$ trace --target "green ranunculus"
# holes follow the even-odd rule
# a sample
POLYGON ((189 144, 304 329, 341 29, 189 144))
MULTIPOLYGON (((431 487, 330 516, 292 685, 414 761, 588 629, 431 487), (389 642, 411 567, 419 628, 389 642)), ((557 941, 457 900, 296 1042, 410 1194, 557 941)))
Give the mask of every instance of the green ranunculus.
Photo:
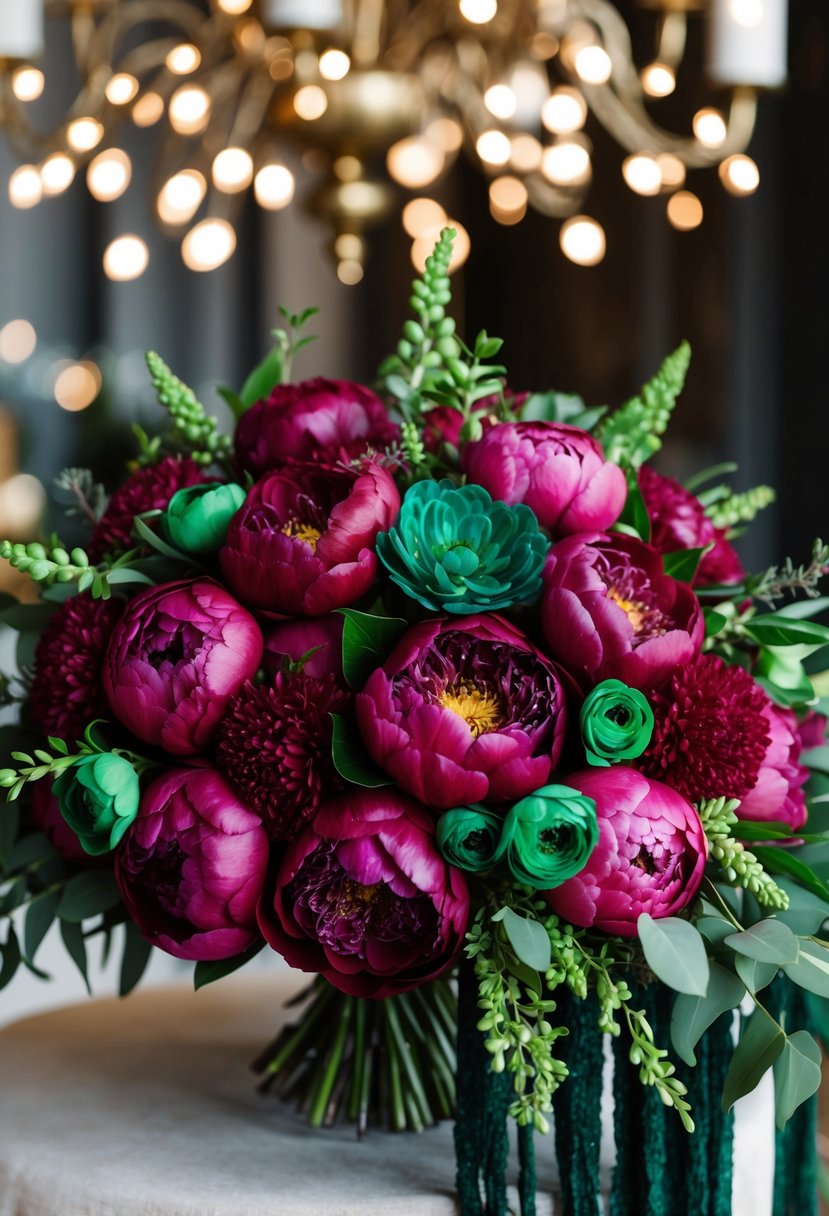
POLYGON ((82 756, 55 780, 53 787, 63 818, 76 834, 85 852, 93 856, 103 855, 116 847, 136 817, 140 799, 139 779, 132 765, 123 757, 110 753, 82 756))
POLYGON ((495 860, 505 859, 514 877, 523 884, 541 890, 547 890, 557 887, 583 869, 598 841, 598 824, 595 801, 564 785, 547 785, 513 805, 506 818, 495 860))
POLYGON ((503 818, 480 805, 450 809, 439 818, 437 825, 437 840, 444 858, 452 865, 470 873, 480 873, 490 868, 494 863, 503 825, 503 818))
POLYGON ((449 479, 438 482, 426 480, 413 484, 406 493, 396 525, 377 537, 377 553, 395 583, 429 610, 463 614, 504 609, 514 604, 533 602, 540 594, 542 569, 550 545, 530 508, 522 504, 511 506, 492 499, 488 492, 478 485, 455 486, 449 479))
POLYGON ((608 679, 597 685, 585 699, 580 714, 580 729, 588 763, 593 766, 605 767, 617 762, 641 756, 650 743, 654 725, 654 717, 649 703, 643 693, 615 679, 608 679))
POLYGON ((224 484, 208 483, 182 488, 173 495, 162 517, 163 530, 171 543, 184 552, 194 554, 203 554, 217 551, 224 542, 231 518, 244 503, 247 494, 240 485, 233 483, 224 484))

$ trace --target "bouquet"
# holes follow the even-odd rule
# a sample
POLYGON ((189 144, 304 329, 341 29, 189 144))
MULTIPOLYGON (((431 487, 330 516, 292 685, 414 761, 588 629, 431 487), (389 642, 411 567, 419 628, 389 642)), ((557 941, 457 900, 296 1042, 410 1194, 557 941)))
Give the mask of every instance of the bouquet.
POLYGON ((38 974, 37 952, 53 920, 83 975, 91 942, 122 943, 121 993, 138 983, 153 947, 194 963, 197 988, 231 973, 267 947, 312 978, 300 1015, 257 1061, 264 1086, 296 1101, 315 1127, 343 1116, 416 1131, 454 1113, 462 1213, 506 1212, 507 1118, 517 1122, 522 1213, 535 1212, 534 1133, 548 1133, 553 1112, 566 1212, 595 1214, 604 1041, 613 1044, 616 1153, 614 1212, 676 1212, 679 1191, 694 1214, 730 1212, 730 1108, 773 1067, 781 1145, 777 1176, 809 1211, 811 1100, 820 1082, 821 998, 829 997, 829 942, 820 935, 829 913, 829 753, 822 710, 829 679, 814 657, 829 641, 819 589, 829 550, 817 541, 810 561, 747 574, 731 542, 773 496, 766 487, 734 493, 720 465, 683 486, 651 468, 687 370, 690 349, 682 344, 639 395, 611 413, 564 394, 511 392, 496 340, 483 332, 467 347, 449 315, 449 229, 411 289, 412 317, 373 389, 336 380, 289 381, 313 309, 292 317, 239 393, 221 391, 235 419, 231 438, 155 353, 146 360, 168 428, 154 437, 137 428, 138 456, 110 498, 86 470, 66 470, 59 485, 91 527, 87 544, 3 542, 0 555, 38 584, 38 604, 2 603, 1 621, 19 634, 17 668, 0 685, 19 722, 4 728, 6 806, 0 817, 1 988, 21 965, 38 974))

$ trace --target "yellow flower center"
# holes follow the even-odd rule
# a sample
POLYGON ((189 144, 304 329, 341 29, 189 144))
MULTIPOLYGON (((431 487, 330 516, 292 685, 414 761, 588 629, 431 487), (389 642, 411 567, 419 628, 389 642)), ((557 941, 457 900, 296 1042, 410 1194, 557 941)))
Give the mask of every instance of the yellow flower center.
POLYGON ((462 718, 466 722, 475 738, 484 733, 498 728, 503 720, 503 710, 498 698, 489 692, 480 690, 473 685, 464 682, 448 686, 438 698, 441 705, 462 718))
POLYGON ((294 518, 290 520, 282 527, 281 531, 286 535, 300 540, 309 545, 311 549, 315 552, 319 540, 322 534, 320 530, 309 524, 294 518))
POLYGON ((645 623, 647 610, 646 605, 641 602, 625 599, 616 589, 610 588, 607 595, 624 611, 631 623, 635 633, 640 633, 645 623))

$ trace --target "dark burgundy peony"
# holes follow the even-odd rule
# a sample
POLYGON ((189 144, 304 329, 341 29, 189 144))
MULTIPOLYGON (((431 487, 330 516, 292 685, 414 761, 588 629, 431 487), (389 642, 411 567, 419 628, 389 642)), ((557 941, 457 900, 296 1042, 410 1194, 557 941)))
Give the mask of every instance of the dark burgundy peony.
POLYGON ((342 668, 342 641, 344 618, 338 612, 326 616, 314 618, 301 618, 279 622, 265 634, 265 652, 263 662, 267 673, 272 678, 290 662, 297 662, 309 654, 303 665, 303 671, 308 675, 323 678, 331 673, 340 685, 346 686, 342 668))
POLYGON ((651 544, 663 554, 694 548, 701 548, 712 544, 713 548, 702 558, 694 580, 695 585, 701 586, 739 583, 744 576, 744 569, 738 555, 726 538, 725 530, 716 528, 705 512, 698 499, 678 482, 657 472, 648 465, 643 465, 639 471, 639 485, 651 522, 651 544))
POLYGON ((246 684, 232 701, 215 737, 216 762, 238 789, 247 805, 259 814, 272 840, 289 840, 295 836, 315 812, 323 798, 338 792, 343 785, 333 765, 331 750, 332 724, 330 714, 343 712, 350 698, 331 674, 318 679, 305 671, 293 674, 278 672, 271 687, 246 684))
POLYGON ((545 589, 541 607, 542 628, 551 653, 574 678, 587 689, 610 677, 645 691, 661 685, 678 666, 688 663, 700 651, 704 635, 704 623, 700 605, 690 587, 664 574, 662 556, 653 548, 625 535, 585 533, 562 540, 551 549, 544 575, 545 589))
POLYGON ((56 736, 71 744, 80 739, 87 726, 94 720, 111 716, 102 688, 102 672, 105 652, 112 632, 123 610, 123 604, 115 600, 94 600, 87 594, 73 596, 54 611, 41 635, 35 652, 34 675, 30 696, 31 713, 35 724, 44 734, 56 736))
POLYGON ((434 817, 414 801, 391 789, 352 791, 322 806, 304 832, 288 845, 273 883, 265 891, 259 909, 260 928, 270 944, 293 968, 322 974, 335 988, 358 997, 385 998, 426 983, 451 965, 460 952, 469 919, 470 901, 465 876, 443 859, 436 843, 434 817))
MULTIPOLYGON (((463 424, 463 417, 458 411, 446 406, 434 406, 424 415, 423 426, 423 438, 426 449, 431 452, 438 452, 442 443, 447 443, 458 449, 461 445, 461 431, 463 424)), ((499 404, 497 398, 489 395, 473 406, 473 415, 479 419, 484 431, 497 424, 496 408, 499 404)), ((504 399, 509 412, 514 417, 518 418, 520 411, 530 395, 528 392, 514 392, 508 388, 504 388, 504 399)))
POLYGON ((383 402, 370 389, 356 383, 319 377, 299 383, 276 385, 267 400, 259 401, 243 414, 236 429, 236 454, 240 466, 257 477, 293 461, 353 459, 371 448, 379 452, 395 441, 398 429, 390 420, 383 402))
POLYGON ((104 513, 94 529, 87 550, 92 562, 99 562, 106 553, 129 550, 136 542, 132 535, 133 521, 135 516, 151 510, 164 510, 175 493, 180 489, 203 483, 210 479, 205 477, 204 469, 188 458, 167 457, 157 463, 133 472, 112 495, 104 513))
POLYGON ((367 461, 357 470, 307 463, 264 477, 252 489, 245 504, 232 519, 220 558, 223 574, 235 594, 248 606, 291 616, 322 616, 356 601, 371 588, 377 573, 376 536, 393 524, 400 510, 400 497, 390 473, 378 463, 367 461))

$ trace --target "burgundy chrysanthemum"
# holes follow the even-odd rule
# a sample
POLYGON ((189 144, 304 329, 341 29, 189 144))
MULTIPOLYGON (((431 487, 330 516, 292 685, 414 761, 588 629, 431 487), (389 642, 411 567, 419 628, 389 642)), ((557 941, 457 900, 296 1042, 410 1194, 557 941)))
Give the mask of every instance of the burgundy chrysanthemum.
POLYGON ((278 673, 272 686, 245 685, 233 700, 216 734, 216 757, 218 765, 238 788, 247 804, 260 815, 272 839, 291 840, 314 813, 322 800, 338 792, 342 784, 331 759, 332 724, 329 714, 343 711, 349 698, 331 674, 319 679, 304 673, 278 673))
POLYGON ((188 458, 167 457, 158 463, 136 471, 113 493, 104 513, 94 529, 88 548, 90 559, 96 563, 107 553, 128 550, 133 543, 132 532, 134 516, 150 510, 164 510, 177 490, 211 480, 195 462, 188 458))
POLYGON ((101 679, 104 655, 110 636, 124 606, 116 600, 93 600, 88 594, 72 596, 54 612, 41 634, 35 654, 35 673, 30 694, 31 713, 36 726, 44 732, 72 743, 81 738, 86 727, 97 718, 107 718, 111 716, 102 692, 101 679))
POLYGON ((638 765, 643 772, 668 784, 692 802, 713 797, 743 798, 754 786, 770 742, 769 727, 765 711, 768 701, 766 694, 745 670, 738 666, 730 666, 714 655, 701 655, 689 664, 678 669, 661 693, 651 695, 655 724, 651 743, 638 765))

